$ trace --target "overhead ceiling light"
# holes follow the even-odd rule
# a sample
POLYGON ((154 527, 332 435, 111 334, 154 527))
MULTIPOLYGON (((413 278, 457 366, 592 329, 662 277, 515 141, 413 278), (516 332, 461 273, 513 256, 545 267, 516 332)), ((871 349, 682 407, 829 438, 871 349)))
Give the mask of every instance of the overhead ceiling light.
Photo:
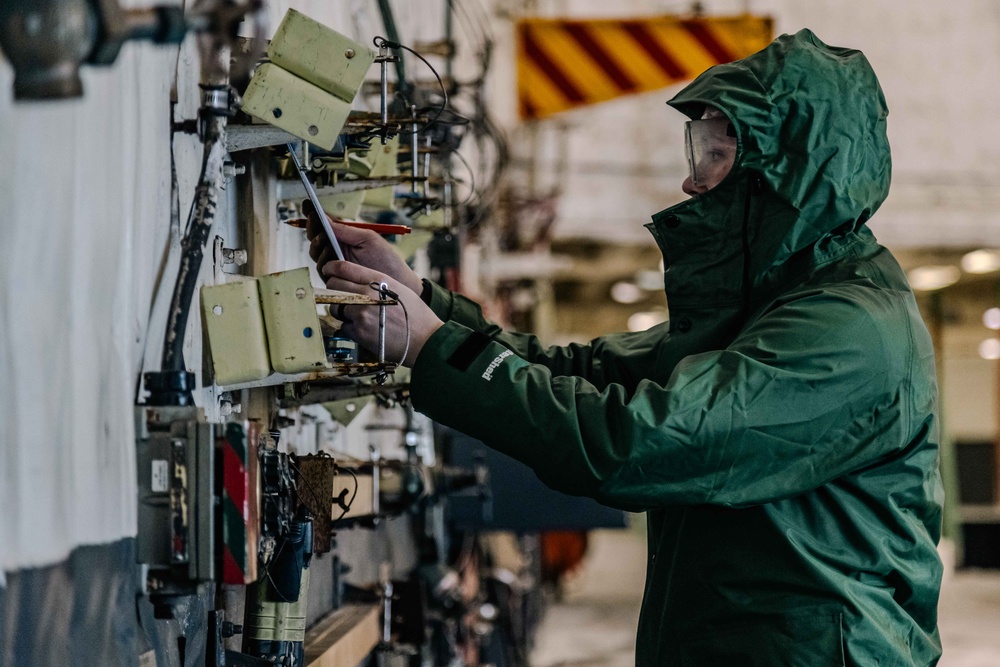
POLYGON ((961 276, 961 272, 957 267, 949 265, 931 265, 912 269, 908 274, 909 281, 912 288, 917 291, 931 291, 941 289, 957 282, 961 276))
POLYGON ((1000 359, 1000 339, 996 338, 991 338, 982 341, 979 346, 979 353, 982 358, 988 360, 995 360, 1000 359))
POLYGON ((627 323, 628 329, 633 332, 644 331, 656 325, 666 322, 668 317, 666 311, 661 310, 657 311, 648 311, 638 312, 629 317, 627 323))
POLYGON ((645 296, 641 288, 634 283, 625 281, 620 281, 613 284, 610 291, 612 299, 618 303, 627 304, 633 304, 642 300, 645 296))
POLYGON ((961 264, 963 270, 969 273, 980 274, 1000 271, 1000 250, 994 249, 980 249, 968 253, 962 257, 961 264))
POLYGON ((983 317, 983 322, 986 327, 992 330, 1000 330, 1000 308, 994 307, 985 311, 983 317))

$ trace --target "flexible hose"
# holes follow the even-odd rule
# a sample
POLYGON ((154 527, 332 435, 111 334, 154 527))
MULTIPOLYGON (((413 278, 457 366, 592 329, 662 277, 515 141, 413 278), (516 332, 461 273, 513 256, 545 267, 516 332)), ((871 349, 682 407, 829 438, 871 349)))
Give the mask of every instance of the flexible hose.
POLYGON ((188 218, 187 232, 181 243, 182 249, 181 261, 169 312, 161 367, 163 371, 186 371, 183 352, 184 336, 189 313, 202 261, 204 250, 216 217, 219 197, 219 187, 222 176, 222 168, 226 152, 222 137, 226 118, 213 115, 206 121, 216 125, 207 135, 213 138, 205 144, 201 172, 188 218))

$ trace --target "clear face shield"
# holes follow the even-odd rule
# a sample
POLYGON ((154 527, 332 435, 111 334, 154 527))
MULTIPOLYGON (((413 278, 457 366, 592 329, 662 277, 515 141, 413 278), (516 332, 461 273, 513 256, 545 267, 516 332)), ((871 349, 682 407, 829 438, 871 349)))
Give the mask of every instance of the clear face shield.
POLYGON ((695 187, 710 189, 720 183, 731 169, 734 163, 737 149, 737 142, 735 129, 726 117, 721 116, 689 121, 685 123, 685 139, 691 179, 695 187))

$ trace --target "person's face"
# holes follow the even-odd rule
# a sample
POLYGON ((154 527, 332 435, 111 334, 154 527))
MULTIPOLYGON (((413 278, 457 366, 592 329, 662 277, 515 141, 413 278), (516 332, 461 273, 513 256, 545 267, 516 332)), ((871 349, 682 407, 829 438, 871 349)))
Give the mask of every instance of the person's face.
POLYGON ((701 119, 686 123, 686 137, 689 166, 691 172, 682 184, 682 190, 690 196, 702 194, 717 186, 729 172, 734 164, 737 148, 737 141, 732 131, 732 127, 725 115, 720 110, 710 107, 704 111, 701 119))

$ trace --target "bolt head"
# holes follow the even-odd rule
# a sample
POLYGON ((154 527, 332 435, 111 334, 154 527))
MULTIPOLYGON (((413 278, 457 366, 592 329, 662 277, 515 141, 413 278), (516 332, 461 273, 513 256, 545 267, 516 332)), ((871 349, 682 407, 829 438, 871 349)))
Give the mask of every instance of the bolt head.
POLYGON ((356 53, 354 49, 347 49, 344 54, 347 59, 352 59, 355 57, 356 53))

